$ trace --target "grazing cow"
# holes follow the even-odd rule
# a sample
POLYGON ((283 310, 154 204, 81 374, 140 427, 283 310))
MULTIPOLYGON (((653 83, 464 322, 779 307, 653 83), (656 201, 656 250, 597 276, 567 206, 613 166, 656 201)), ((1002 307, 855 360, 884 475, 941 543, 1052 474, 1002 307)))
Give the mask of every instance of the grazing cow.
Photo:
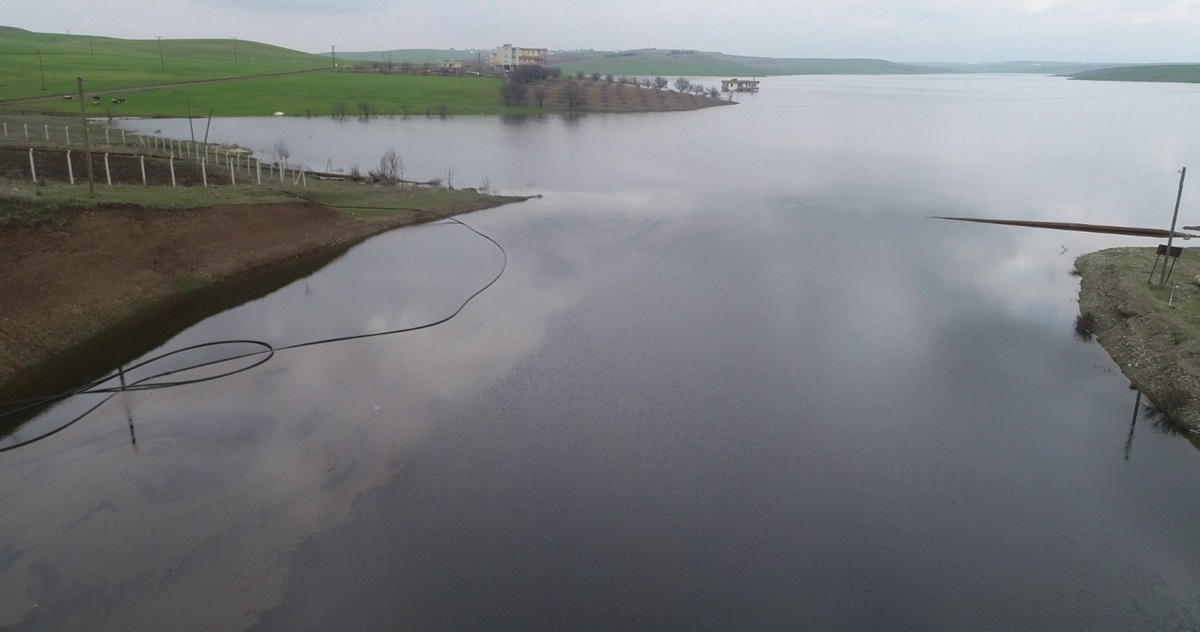
POLYGON ((92 97, 92 104, 95 105, 100 105, 101 101, 100 97, 92 97))
POLYGON ((63 99, 66 100, 73 100, 73 95, 63 95, 63 99))

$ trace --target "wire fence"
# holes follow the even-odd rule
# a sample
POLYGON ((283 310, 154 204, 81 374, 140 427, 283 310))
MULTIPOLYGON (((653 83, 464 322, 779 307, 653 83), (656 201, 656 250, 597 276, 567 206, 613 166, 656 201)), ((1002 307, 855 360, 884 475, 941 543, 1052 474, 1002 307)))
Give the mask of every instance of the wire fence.
POLYGON ((287 183, 305 187, 311 170, 301 165, 290 165, 285 161, 265 162, 245 148, 168 138, 111 127, 87 127, 87 137, 82 125, 71 125, 4 121, 0 123, 0 176, 13 180, 24 180, 38 183, 51 182, 86 183, 88 169, 86 148, 91 147, 91 167, 93 182, 100 185, 137 184, 145 186, 213 186, 287 183))

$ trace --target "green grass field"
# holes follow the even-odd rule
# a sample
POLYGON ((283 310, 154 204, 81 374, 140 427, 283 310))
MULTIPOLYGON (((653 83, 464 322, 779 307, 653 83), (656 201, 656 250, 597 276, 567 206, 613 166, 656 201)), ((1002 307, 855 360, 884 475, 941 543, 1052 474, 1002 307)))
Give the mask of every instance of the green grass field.
MULTIPOLYGON (((330 116, 335 102, 344 104, 350 117, 359 116, 359 102, 370 103, 378 115, 425 114, 428 108, 435 111, 439 104, 446 104, 450 114, 513 113, 524 110, 505 107, 500 97, 500 80, 474 77, 450 77, 343 72, 267 77, 249 80, 122 93, 127 102, 114 106, 109 98, 102 99, 99 107, 87 102, 85 106, 91 116, 187 116, 189 102, 193 116, 206 116, 210 109, 216 117, 251 116, 269 116, 278 110, 289 116, 330 116)), ((79 112, 79 102, 56 100, 23 105, 23 109, 47 113, 74 114, 79 112)))
POLYGON ((160 59, 158 40, 126 40, 95 36, 46 34, 0 27, 0 100, 76 93, 76 76, 85 78, 85 91, 115 90, 124 88, 233 77, 286 73, 332 67, 328 58, 259 43, 239 40, 161 40, 162 54, 160 59))

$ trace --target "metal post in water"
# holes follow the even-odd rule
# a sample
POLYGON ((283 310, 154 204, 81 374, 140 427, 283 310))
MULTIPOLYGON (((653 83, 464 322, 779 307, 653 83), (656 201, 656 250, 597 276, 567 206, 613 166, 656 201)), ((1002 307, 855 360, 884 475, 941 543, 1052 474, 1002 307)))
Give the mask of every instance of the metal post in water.
MULTIPOLYGON (((1170 256, 1172 242, 1176 226, 1177 220, 1186 173, 1186 167, 1182 167, 1175 207, 1168 237, 1167 252, 1167 256, 1170 256)), ((1160 274, 1160 286, 1165 285, 1167 272, 1165 262, 1163 268, 1160 274)))
POLYGON ((257 184, 262 185, 261 176, 261 161, 257 160, 255 162, 256 168, 257 180, 257 184))
POLYGON ((145 156, 140 154, 139 158, 140 162, 141 174, 144 187, 148 184, 145 167, 145 156))
POLYGON ((176 179, 174 165, 174 155, 169 158, 170 173, 171 177, 172 187, 176 187, 176 179))
POLYGON ((44 136, 46 141, 49 142, 50 139, 48 131, 48 124, 44 125, 44 136))
POLYGON ((207 157, 201 161, 201 165, 203 186, 206 187, 208 186, 206 169, 207 157))
POLYGON ((31 171, 32 180, 35 184, 37 182, 36 171, 33 148, 29 148, 29 156, 31 171))
POLYGON ((112 183, 110 167, 109 158, 109 154, 107 151, 104 155, 107 185, 111 187, 112 183))
POLYGON ((66 143, 68 146, 72 143, 70 141, 69 130, 69 126, 65 126, 64 129, 66 141, 66 143))
POLYGON ((75 181, 73 173, 73 166, 71 160, 71 151, 67 149, 66 155, 67 167, 68 165, 69 180, 71 185, 75 185, 75 181))

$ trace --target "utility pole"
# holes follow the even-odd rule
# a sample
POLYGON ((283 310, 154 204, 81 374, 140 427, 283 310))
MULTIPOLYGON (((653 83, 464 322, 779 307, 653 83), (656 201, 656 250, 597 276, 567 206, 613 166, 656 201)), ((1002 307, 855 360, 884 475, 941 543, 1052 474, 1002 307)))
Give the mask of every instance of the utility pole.
POLYGON ((94 44, 93 37, 90 33, 88 36, 89 43, 89 47, 91 55, 92 60, 95 60, 95 49, 94 44))
POLYGON ((336 53, 336 46, 331 44, 331 55, 332 53, 333 64, 335 71, 337 70, 336 53))
POLYGON ((235 65, 238 65, 239 62, 238 57, 237 42, 237 38, 233 36, 233 48, 235 61, 235 65))
POLYGON ((43 49, 37 49, 37 53, 39 58, 39 65, 41 72, 41 78, 42 90, 45 91, 46 89, 45 79, 44 72, 44 67, 42 53, 43 55, 43 49))
POLYGON ((84 100, 83 77, 77 77, 77 88, 81 111, 81 121, 83 125, 83 130, 85 142, 88 185, 89 191, 89 196, 94 196, 94 190, 92 160, 92 155, 89 135, 88 133, 87 120, 84 100))
MULTIPOLYGON (((1175 206, 1168 239, 1167 250, 1167 256, 1169 259, 1178 215, 1186 172, 1186 167, 1181 168, 1181 176, 1177 196, 1177 200, 1175 206)), ((1160 274, 1160 286, 1165 285, 1166 279, 1167 266, 1164 259, 1163 269, 1160 274)))
POLYGON ((160 64, 163 70, 165 70, 165 63, 163 54, 162 41, 162 36, 156 36, 160 53, 160 64))

